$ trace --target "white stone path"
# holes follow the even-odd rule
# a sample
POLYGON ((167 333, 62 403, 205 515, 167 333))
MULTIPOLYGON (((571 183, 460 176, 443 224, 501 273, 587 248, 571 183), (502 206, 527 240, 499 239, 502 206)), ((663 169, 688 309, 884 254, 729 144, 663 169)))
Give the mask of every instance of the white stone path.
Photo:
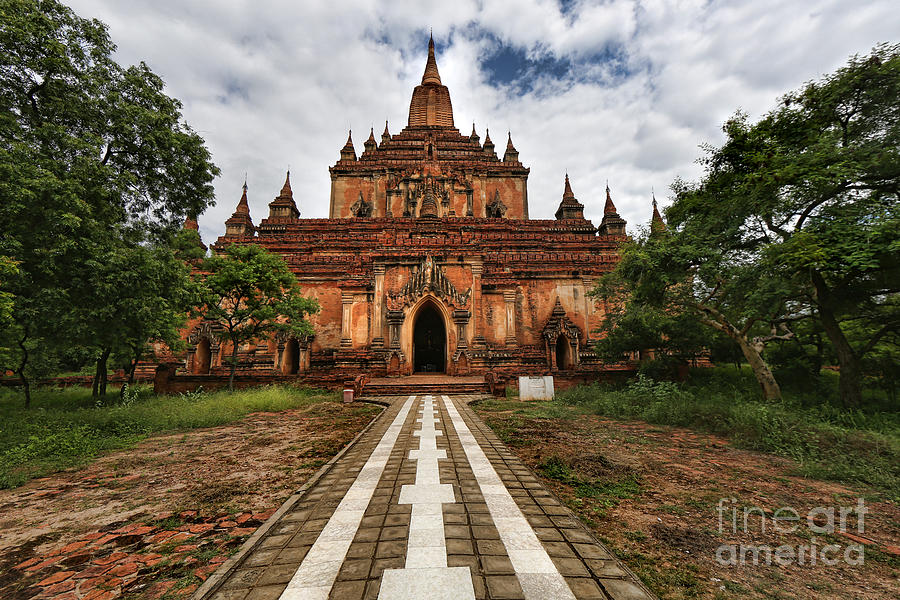
POLYGON ((455 502, 453 485, 440 483, 438 461, 447 458, 446 450, 436 448, 436 436, 443 434, 435 428, 435 421, 440 422, 440 418, 435 416, 433 396, 425 396, 420 430, 413 433, 420 438, 419 450, 410 450, 409 458, 417 461, 415 484, 401 486, 399 504, 412 504, 406 562, 405 569, 388 569, 383 572, 378 600, 417 600, 421 599, 474 600, 474 590, 469 567, 448 567, 442 508, 442 504, 455 502))
MULTIPOLYGON (((421 428, 412 434, 420 437, 419 450, 411 450, 409 458, 417 461, 415 484, 402 486, 399 503, 412 505, 406 563, 404 569, 386 569, 382 576, 378 600, 461 600, 474 599, 474 588, 469 567, 448 567, 442 505, 455 503, 453 485, 440 482, 438 462, 447 458, 445 449, 437 449, 436 438, 443 433, 434 426, 441 421, 432 396, 425 396, 422 401, 421 428)), ((441 397, 462 446, 527 600, 571 599, 575 597, 449 397, 441 397)), ((280 597, 284 600, 323 600, 327 599, 390 455, 416 397, 410 395, 387 430, 280 597)))
POLYGON ((404 404, 353 483, 280 597, 283 600, 327 600, 332 587, 369 503, 415 398, 411 395, 404 404))

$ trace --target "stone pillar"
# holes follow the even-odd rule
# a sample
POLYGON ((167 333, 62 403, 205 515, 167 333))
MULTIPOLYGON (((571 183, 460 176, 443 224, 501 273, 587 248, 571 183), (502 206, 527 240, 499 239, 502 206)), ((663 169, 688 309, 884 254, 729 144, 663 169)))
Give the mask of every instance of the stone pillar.
POLYGON ((343 348, 348 348, 352 346, 352 321, 351 323, 352 312, 353 294, 342 293, 342 313, 341 336, 340 346, 343 348))
POLYGON ((471 299, 471 314, 473 315, 472 340, 473 346, 482 347, 486 344, 482 331, 481 323, 482 305, 482 285, 481 280, 483 272, 483 265, 479 258, 478 261, 471 264, 471 270, 473 279, 471 299))
POLYGON ((390 348, 392 349, 401 350, 400 337, 400 327, 403 321, 403 312, 400 310, 390 310, 386 312, 389 325, 390 337, 390 348))
POLYGON ((505 341, 507 346, 515 346, 517 343, 515 317, 515 310, 516 290, 511 290, 509 291, 504 291, 503 293, 506 309, 506 339, 505 341))
POLYGON ((383 299, 384 291, 384 277, 386 269, 385 265, 381 264, 377 264, 373 266, 375 282, 374 290, 373 317, 373 331, 372 348, 382 348, 385 346, 384 341, 383 299))
POLYGON ((467 326, 470 316, 470 312, 466 310, 457 309, 453 311, 452 316, 453 320, 457 327, 457 350, 462 350, 468 348, 467 335, 467 326))

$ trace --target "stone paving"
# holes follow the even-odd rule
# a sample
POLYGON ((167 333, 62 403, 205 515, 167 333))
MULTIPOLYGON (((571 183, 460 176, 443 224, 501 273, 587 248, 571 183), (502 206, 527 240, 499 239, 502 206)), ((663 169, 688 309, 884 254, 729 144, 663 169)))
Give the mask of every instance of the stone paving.
POLYGON ((220 568, 194 595, 197 600, 430 599, 572 599, 640 600, 654 598, 638 580, 602 546, 566 507, 562 505, 465 404, 475 397, 428 395, 386 399, 390 406, 324 474, 286 503, 235 556, 220 568))

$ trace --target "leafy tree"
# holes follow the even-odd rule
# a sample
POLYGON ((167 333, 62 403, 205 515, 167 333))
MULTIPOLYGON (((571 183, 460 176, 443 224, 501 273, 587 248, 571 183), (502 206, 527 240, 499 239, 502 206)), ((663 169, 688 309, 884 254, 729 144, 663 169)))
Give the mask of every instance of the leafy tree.
POLYGON ((783 331, 787 310, 782 282, 764 275, 755 265, 746 263, 709 246, 703 238, 684 230, 651 230, 625 246, 615 270, 601 278, 592 294, 603 299, 610 305, 622 308, 608 312, 602 327, 604 336, 598 346, 600 353, 608 357, 625 351, 638 352, 652 351, 684 361, 699 355, 715 336, 706 327, 726 336, 736 343, 755 374, 765 399, 781 398, 780 388, 762 353, 767 342, 791 336, 783 331))
POLYGON ((214 255, 204 261, 197 277, 202 305, 198 311, 206 320, 218 323, 221 327, 221 337, 231 344, 229 390, 233 389, 234 376, 238 363, 238 353, 241 345, 256 340, 277 331, 298 337, 310 335, 314 331, 305 316, 318 312, 318 304, 315 300, 302 296, 295 277, 281 258, 260 246, 232 244, 221 254, 214 255))
POLYGON ((128 236, 131 229, 146 232, 155 243, 162 243, 187 214, 196 215, 213 202, 212 178, 218 173, 201 138, 182 122, 180 103, 164 94, 162 80, 144 64, 123 68, 111 58, 115 49, 102 22, 81 18, 56 0, 0 0, 3 26, 0 30, 0 217, 5 233, 0 239, 0 254, 15 261, 20 274, 0 280, 0 291, 13 296, 12 325, 18 339, 11 347, 24 378, 34 353, 25 351, 29 347, 60 351, 79 337, 78 310, 95 308, 97 293, 83 294, 84 264, 97 264, 111 247, 146 236, 128 236), (110 236, 121 236, 115 244, 110 236))
POLYGON ((83 346, 95 348, 96 368, 93 391, 95 398, 105 396, 109 359, 112 354, 123 367, 128 376, 126 386, 132 384, 137 363, 147 354, 150 342, 161 342, 176 350, 181 344, 179 332, 196 300, 188 266, 167 246, 131 242, 110 247, 85 265, 85 276, 77 292, 79 296, 96 300, 77 309, 83 346))
POLYGON ((853 56, 845 68, 784 97, 780 105, 754 125, 740 113, 725 124, 726 142, 719 148, 711 148, 703 162, 707 171, 699 184, 676 183, 677 200, 666 213, 671 223, 726 255, 764 265, 774 277, 791 280, 797 290, 792 301, 807 305, 804 313, 819 320, 840 364, 840 391, 844 404, 857 407, 861 402, 862 358, 882 340, 900 327, 900 311, 895 297, 900 290, 900 122, 900 45, 881 45, 866 56, 853 56), (865 322, 868 338, 850 340, 846 328, 865 322))

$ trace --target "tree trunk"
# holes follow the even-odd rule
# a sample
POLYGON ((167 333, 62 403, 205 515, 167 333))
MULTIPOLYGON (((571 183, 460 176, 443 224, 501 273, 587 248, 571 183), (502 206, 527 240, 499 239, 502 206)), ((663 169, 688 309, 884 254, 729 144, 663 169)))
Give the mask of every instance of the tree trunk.
POLYGON ((853 408, 861 406, 862 400, 861 392, 862 372, 858 357, 841 329, 833 310, 830 291, 823 277, 814 269, 811 273, 811 279, 815 289, 815 298, 821 323, 826 334, 833 345, 840 366, 839 379, 839 387, 841 399, 845 407, 853 408))
POLYGON ((137 365, 140 360, 142 354, 140 350, 135 350, 133 357, 128 366, 127 379, 126 383, 120 388, 120 397, 123 398, 126 390, 131 388, 133 384, 137 365))
POLYGON ((229 382, 228 387, 229 391, 233 391, 234 387, 233 387, 236 368, 237 364, 238 348, 240 347, 234 342, 232 352, 230 369, 229 382))
POLYGON ((747 340, 742 336, 736 334, 732 336, 738 344, 749 364, 762 390, 763 396, 765 400, 780 400, 782 396, 779 385, 767 364, 762 357, 760 352, 747 340))
POLYGON ((17 370, 16 371, 22 383, 25 401, 25 408, 29 410, 31 403, 30 382, 25 372, 29 356, 25 343, 27 340, 27 333, 19 340, 18 344, 22 352, 22 356, 17 370))
POLYGON ((102 398, 106 396, 107 380, 107 360, 112 350, 104 348, 97 360, 95 374, 92 391, 94 399, 102 398))

